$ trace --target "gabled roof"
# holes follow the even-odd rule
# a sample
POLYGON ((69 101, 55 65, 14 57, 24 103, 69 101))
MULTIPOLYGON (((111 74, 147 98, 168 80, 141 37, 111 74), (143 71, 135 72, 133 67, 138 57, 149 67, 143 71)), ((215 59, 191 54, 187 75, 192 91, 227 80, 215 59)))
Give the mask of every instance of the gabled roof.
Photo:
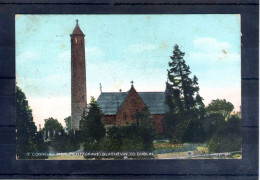
MULTIPOLYGON (((129 91, 127 92, 107 92, 101 93, 101 94, 97 100, 97 102, 101 108, 103 113, 106 115, 115 115, 121 106, 127 96, 129 91)), ((164 114, 168 111, 168 107, 167 106, 164 102, 165 98, 165 92, 138 92, 139 95, 147 106, 152 114, 164 114)))
POLYGON ((143 101, 147 106, 152 114, 164 114, 168 111, 168 107, 165 103, 165 92, 138 92, 139 96, 141 97, 143 101))
POLYGON ((106 115, 115 115, 120 107, 124 101, 128 93, 129 92, 102 92, 100 96, 98 97, 97 102, 101 108, 103 113, 106 115))

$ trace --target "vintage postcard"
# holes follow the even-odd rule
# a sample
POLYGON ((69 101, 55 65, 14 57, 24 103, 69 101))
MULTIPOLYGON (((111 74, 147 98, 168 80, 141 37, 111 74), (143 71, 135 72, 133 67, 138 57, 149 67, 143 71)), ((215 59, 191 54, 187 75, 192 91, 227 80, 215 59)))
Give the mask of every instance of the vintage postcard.
POLYGON ((240 14, 235 14, 157 15, 153 14, 139 15, 50 15, 16 14, 15 18, 16 68, 16 128, 17 134, 16 153, 17 159, 76 160, 100 160, 171 159, 242 159, 241 110, 241 31, 240 14))

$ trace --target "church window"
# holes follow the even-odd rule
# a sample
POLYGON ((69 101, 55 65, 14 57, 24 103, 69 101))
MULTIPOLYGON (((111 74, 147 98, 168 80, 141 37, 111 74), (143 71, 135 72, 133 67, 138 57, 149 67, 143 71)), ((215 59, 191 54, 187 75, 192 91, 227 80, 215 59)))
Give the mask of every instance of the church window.
POLYGON ((75 41, 77 45, 77 38, 75 38, 75 41))
POLYGON ((125 112, 124 114, 124 120, 128 119, 127 118, 127 114, 125 112))

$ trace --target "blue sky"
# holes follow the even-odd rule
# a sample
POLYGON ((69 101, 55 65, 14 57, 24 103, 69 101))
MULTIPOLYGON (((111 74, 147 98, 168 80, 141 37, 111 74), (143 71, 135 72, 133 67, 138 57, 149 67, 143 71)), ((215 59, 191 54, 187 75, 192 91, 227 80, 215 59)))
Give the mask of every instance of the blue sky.
POLYGON ((54 117, 64 124, 63 119, 70 115, 70 45, 70 36, 75 26, 75 20, 79 19, 79 25, 85 35, 87 84, 87 100, 91 96, 98 97, 100 93, 99 88, 101 82, 104 92, 117 92, 120 88, 124 91, 129 90, 132 79, 137 91, 165 91, 166 71, 174 45, 178 44, 180 48, 185 54, 186 63, 190 66, 191 72, 199 78, 200 93, 206 105, 215 98, 224 98, 233 103, 238 111, 241 104, 241 92, 240 19, 240 15, 16 15, 16 63, 17 83, 25 93, 33 110, 33 114, 36 124, 43 124, 45 118, 54 117))

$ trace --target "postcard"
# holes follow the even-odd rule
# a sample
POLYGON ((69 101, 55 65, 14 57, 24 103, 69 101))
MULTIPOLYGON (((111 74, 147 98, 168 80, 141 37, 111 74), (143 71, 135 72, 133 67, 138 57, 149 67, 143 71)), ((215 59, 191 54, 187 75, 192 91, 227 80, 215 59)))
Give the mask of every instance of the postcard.
POLYGON ((16 158, 24 160, 29 159, 62 160, 115 160, 158 159, 242 159, 241 110, 241 23, 239 14, 160 14, 126 15, 122 14, 86 15, 49 15, 15 14, 16 70, 16 158))

